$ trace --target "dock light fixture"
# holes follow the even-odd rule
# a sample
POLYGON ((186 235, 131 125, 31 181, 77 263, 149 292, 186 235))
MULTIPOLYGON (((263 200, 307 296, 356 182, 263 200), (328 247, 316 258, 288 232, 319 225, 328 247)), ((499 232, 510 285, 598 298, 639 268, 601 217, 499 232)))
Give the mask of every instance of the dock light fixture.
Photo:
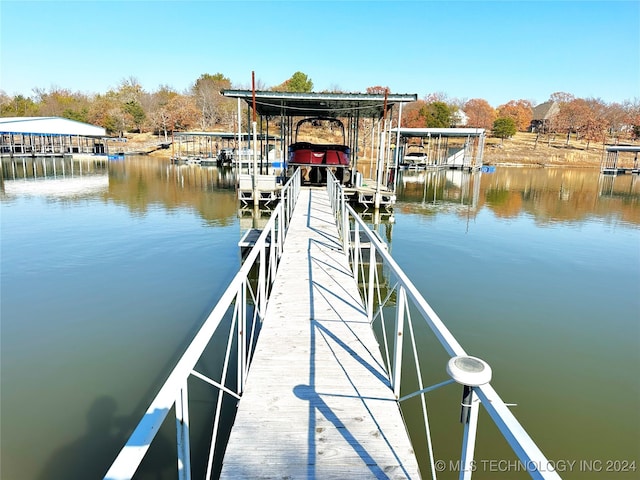
POLYGON ((470 480, 473 469, 473 462, 478 416, 478 406, 473 397, 473 388, 489 383, 492 377, 491 367, 484 361, 476 357, 468 356, 455 356, 448 361, 446 369, 452 379, 463 386, 463 392, 461 406, 461 415, 460 420, 464 427, 463 442, 461 458, 460 480, 470 480))
POLYGON ((447 372, 453 380, 462 385, 473 387, 483 385, 490 382, 492 375, 492 371, 489 365, 484 361, 476 357, 468 356, 457 356, 450 359, 447 365, 447 372))

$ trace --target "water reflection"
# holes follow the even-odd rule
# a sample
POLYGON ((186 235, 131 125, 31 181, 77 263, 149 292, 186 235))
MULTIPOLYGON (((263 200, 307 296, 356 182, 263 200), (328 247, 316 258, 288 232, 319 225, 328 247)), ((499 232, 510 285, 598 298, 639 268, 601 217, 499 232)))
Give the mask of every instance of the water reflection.
POLYGON ((160 205, 169 210, 187 207, 194 209, 210 225, 227 225, 235 221, 236 207, 235 190, 235 172, 230 169, 192 165, 173 165, 161 160, 145 157, 137 157, 120 162, 112 162, 109 169, 110 185, 108 199, 117 203, 122 203, 138 213, 144 213, 152 206, 160 205))
POLYGON ((477 171, 472 173, 456 170, 412 171, 401 171, 398 184, 398 200, 403 202, 418 203, 422 207, 466 207, 477 208, 479 196, 479 189, 481 172, 477 171))
MULTIPOLYGON (((170 166, 167 161, 144 157, 127 158, 123 160, 71 165, 66 158, 25 160, 25 165, 3 161, 3 192, 0 196, 2 228, 1 376, 2 388, 2 478, 42 479, 101 478, 123 444, 132 426, 136 424, 157 387, 238 269, 237 241, 239 237, 233 171, 211 168, 170 166), (46 392, 47 401, 43 408, 42 392, 46 392)), ((172 462, 167 470, 175 472, 175 458, 165 453, 158 456, 172 462)), ((149 472, 165 463, 156 461, 151 450, 149 472)), ((176 438, 170 431, 164 438, 176 438)))
POLYGON ((0 189, 5 199, 13 199, 24 196, 41 197, 50 200, 65 200, 97 196, 105 192, 108 188, 108 159, 89 160, 75 160, 70 157, 23 157, 21 158, 8 158, 2 159, 2 180, 0 184, 0 189))
POLYGON ((164 160, 140 156, 115 161, 106 159, 76 161, 66 157, 2 159, 2 192, 4 201, 27 196, 39 196, 49 201, 77 199, 97 199, 123 205, 138 215, 144 215, 152 208, 160 206, 170 211, 186 207, 195 209, 208 225, 228 225, 234 222, 237 208, 235 196, 236 173, 233 169, 192 165, 173 165, 164 160))
POLYGON ((108 190, 109 180, 108 175, 90 174, 85 176, 49 178, 35 180, 15 180, 4 182, 4 194, 10 198, 14 198, 22 196, 40 196, 51 200, 56 199, 69 199, 87 197, 94 197, 106 192, 108 190))
POLYGON ((63 157, 34 157, 2 158, 2 179, 5 180, 57 178, 59 177, 66 178, 106 172, 108 163, 107 157, 98 157, 89 160, 85 159, 74 159, 70 156, 63 157))
POLYGON ((640 189, 638 185, 638 175, 606 175, 602 174, 599 179, 600 193, 601 196, 616 196, 633 198, 634 195, 637 196, 640 189))
POLYGON ((580 222, 594 217, 604 220, 620 220, 633 224, 640 224, 640 183, 635 175, 606 176, 596 170, 587 169, 499 168, 493 173, 446 171, 402 172, 398 186, 398 206, 402 211, 431 215, 439 211, 455 211, 472 217, 485 207, 501 218, 514 218, 524 214, 530 215, 540 224, 559 222, 580 222))

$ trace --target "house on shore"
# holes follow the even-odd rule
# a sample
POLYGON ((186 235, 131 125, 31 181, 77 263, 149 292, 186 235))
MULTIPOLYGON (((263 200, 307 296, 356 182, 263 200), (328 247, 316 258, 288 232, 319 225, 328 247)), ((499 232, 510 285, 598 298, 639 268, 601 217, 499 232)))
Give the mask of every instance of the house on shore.
POLYGON ((533 108, 533 117, 530 126, 530 132, 536 132, 543 133, 547 132, 550 124, 554 116, 558 114, 560 110, 559 104, 556 102, 551 100, 540 104, 533 108))

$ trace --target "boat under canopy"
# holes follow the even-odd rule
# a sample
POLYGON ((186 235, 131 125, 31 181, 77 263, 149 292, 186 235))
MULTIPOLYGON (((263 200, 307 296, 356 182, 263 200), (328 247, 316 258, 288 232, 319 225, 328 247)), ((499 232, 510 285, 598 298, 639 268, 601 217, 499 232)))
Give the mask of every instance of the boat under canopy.
POLYGON ((282 142, 281 150, 288 152, 286 170, 288 174, 300 166, 304 184, 326 184, 328 168, 342 184, 352 186, 357 168, 360 120, 365 118, 382 119, 396 104, 417 101, 417 94, 373 94, 351 93, 308 93, 261 91, 240 90, 223 90, 223 96, 245 100, 267 123, 267 134, 270 120, 277 122, 282 142), (305 124, 316 126, 327 123, 335 137, 312 136, 302 140, 300 129, 305 124))

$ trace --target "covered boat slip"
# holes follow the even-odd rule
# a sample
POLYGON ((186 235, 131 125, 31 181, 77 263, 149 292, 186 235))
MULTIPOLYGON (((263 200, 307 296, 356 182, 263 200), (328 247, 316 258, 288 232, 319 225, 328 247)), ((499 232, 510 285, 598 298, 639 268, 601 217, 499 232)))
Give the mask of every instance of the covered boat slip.
POLYGON ((640 146, 628 145, 617 145, 613 146, 608 146, 601 162, 601 173, 615 175, 629 172, 633 174, 640 174, 640 164, 639 160, 640 146))
MULTIPOLYGON (((302 119, 314 118, 339 120, 344 126, 344 148, 338 148, 334 144, 330 150, 339 156, 343 154, 351 155, 348 163, 342 159, 332 162, 328 157, 316 163, 309 162, 312 173, 304 176, 309 183, 326 183, 326 173, 314 175, 313 169, 345 170, 349 173, 337 174, 347 188, 351 190, 354 201, 365 200, 365 204, 377 208, 395 203, 394 171, 397 167, 397 158, 393 156, 390 146, 396 140, 390 133, 392 122, 397 124, 402 115, 402 104, 418 100, 415 94, 314 93, 303 93, 239 90, 224 90, 222 95, 237 99, 239 118, 241 114, 241 100, 245 101, 249 107, 260 117, 261 133, 268 134, 276 128, 281 138, 280 150, 289 153, 285 161, 289 162, 293 151, 299 159, 305 151, 302 143, 296 142, 296 125, 302 119), (369 171, 369 178, 364 178, 358 167, 365 152, 372 155, 364 166, 376 163, 369 171), (366 137, 362 134, 364 122, 370 122, 366 137), (398 107, 398 113, 394 112, 394 107, 398 107)), ((238 194, 245 202, 260 201, 260 192, 242 191, 238 194)), ((313 156, 319 152, 310 150, 313 156)), ((322 145, 314 145, 321 150, 322 145)), ((289 168, 289 175, 294 168, 289 168)), ((248 148, 253 149, 250 142, 248 148)))
POLYGON ((418 165, 412 162, 403 166, 410 168, 445 168, 469 170, 475 170, 482 167, 485 139, 485 130, 481 128, 410 128, 403 127, 391 129, 391 134, 399 136, 400 159, 407 159, 407 153, 411 153, 411 147, 419 147, 426 158, 418 165), (419 144, 415 140, 419 138, 419 144))
POLYGON ((417 462, 376 341, 340 240, 326 189, 302 188, 284 244, 281 268, 286 274, 277 275, 244 391, 223 461, 221 478, 309 478, 338 479, 361 478, 420 478, 417 462))
MULTIPOLYGON (((197 159, 204 161, 210 160, 220 165, 233 165, 248 168, 253 156, 253 151, 246 148, 242 150, 241 145, 245 143, 249 144, 253 139, 246 133, 224 132, 188 131, 173 133, 172 150, 172 161, 176 162, 197 159)), ((282 161, 282 151, 278 148, 280 143, 280 137, 275 135, 259 134, 255 138, 259 142, 258 153, 258 168, 264 169, 266 174, 267 166, 282 161)))
POLYGON ((39 156, 58 156, 68 154, 108 154, 106 130, 104 128, 59 117, 6 117, 0 119, 0 152, 2 157, 39 156))

